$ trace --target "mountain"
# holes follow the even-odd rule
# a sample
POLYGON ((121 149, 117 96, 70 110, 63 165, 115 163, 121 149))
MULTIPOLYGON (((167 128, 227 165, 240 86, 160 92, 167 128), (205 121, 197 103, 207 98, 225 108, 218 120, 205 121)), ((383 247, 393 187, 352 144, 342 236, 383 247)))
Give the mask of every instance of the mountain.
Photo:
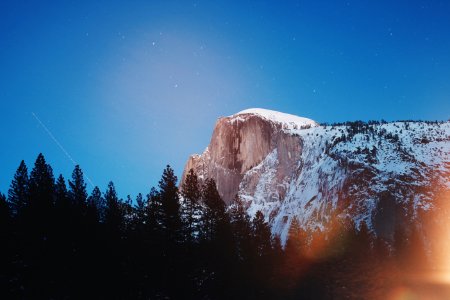
POLYGON ((397 122, 349 122, 331 125, 321 124, 309 119, 265 109, 248 109, 231 116, 219 118, 215 126, 209 146, 201 155, 195 154, 188 159, 182 177, 193 167, 201 180, 212 177, 216 181, 219 193, 228 205, 236 195, 246 204, 248 214, 252 216, 259 210, 263 212, 274 234, 279 234, 284 243, 291 222, 295 217, 306 230, 323 230, 331 227, 335 219, 352 220, 358 228, 363 221, 376 234, 391 239, 397 227, 406 225, 413 221, 421 221, 421 216, 432 210, 437 197, 450 191, 450 122, 401 121, 397 122))

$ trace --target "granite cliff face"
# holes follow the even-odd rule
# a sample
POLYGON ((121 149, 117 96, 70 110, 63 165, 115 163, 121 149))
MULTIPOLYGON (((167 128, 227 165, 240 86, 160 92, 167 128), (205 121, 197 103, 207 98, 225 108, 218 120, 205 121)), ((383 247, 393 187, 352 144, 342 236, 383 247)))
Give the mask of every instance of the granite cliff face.
POLYGON ((203 154, 190 156, 182 176, 192 167, 201 179, 212 178, 216 180, 219 192, 226 203, 230 203, 237 194, 246 204, 248 213, 252 215, 261 210, 272 227, 272 231, 285 241, 288 229, 294 217, 307 229, 322 229, 329 225, 333 218, 350 218, 358 225, 363 221, 374 231, 389 238, 392 234, 396 225, 416 217, 422 212, 432 208, 435 195, 450 190, 450 122, 421 122, 367 123, 355 122, 330 126, 322 126, 309 119, 262 109, 248 109, 232 116, 220 118, 217 122, 209 145, 203 154))
MULTIPOLYGON (((300 159, 302 142, 299 136, 292 135, 284 131, 288 126, 299 128, 306 128, 319 125, 314 121, 294 116, 266 110, 254 110, 250 109, 229 117, 218 118, 210 144, 202 155, 192 155, 187 162, 183 175, 183 179, 187 171, 192 168, 202 178, 215 178, 219 192, 226 203, 230 203, 240 190, 239 186, 245 181, 246 189, 254 192, 260 179, 259 172, 248 172, 253 170, 275 150, 278 154, 276 181, 281 181, 293 178, 296 170, 295 166, 300 159), (290 124, 283 123, 290 118, 292 119, 290 124)), ((274 192, 284 196, 286 189, 280 186, 274 192)))

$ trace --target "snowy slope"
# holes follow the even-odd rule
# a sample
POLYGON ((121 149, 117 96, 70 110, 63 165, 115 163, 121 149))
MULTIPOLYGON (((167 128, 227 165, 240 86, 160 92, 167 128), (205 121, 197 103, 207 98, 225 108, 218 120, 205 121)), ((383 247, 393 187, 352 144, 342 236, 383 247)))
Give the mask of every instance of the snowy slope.
MULTIPOLYGON (((303 142, 302 158, 299 162, 300 175, 289 182, 281 182, 289 187, 284 199, 274 202, 266 201, 271 190, 265 186, 273 186, 267 177, 274 173, 275 168, 276 152, 271 154, 259 165, 254 168, 264 170, 256 192, 250 196, 243 187, 240 195, 249 202, 248 212, 252 215, 261 209, 272 225, 274 233, 280 233, 284 242, 292 217, 298 218, 303 225, 312 229, 315 227, 322 228, 333 214, 329 212, 338 209, 339 195, 349 177, 355 182, 349 183, 347 194, 354 200, 342 213, 349 215, 357 224, 363 220, 372 228, 372 219, 380 193, 391 188, 397 195, 398 201, 412 201, 414 208, 430 209, 433 198, 427 193, 416 193, 421 186, 427 189, 433 184, 445 185, 449 188, 450 141, 450 122, 438 125, 432 125, 424 123, 393 123, 369 126, 373 129, 373 134, 358 133, 344 141, 339 141, 344 135, 348 135, 348 126, 326 127, 319 127, 297 131, 303 142), (367 171, 372 172, 366 180, 356 182, 360 174, 367 171), (436 184, 431 182, 432 173, 438 177, 436 184), (399 140, 389 139, 390 135, 394 136, 398 135, 399 140), (408 177, 411 182, 394 182, 404 180, 408 177), (430 142, 422 143, 424 137, 430 142), (407 131, 404 126, 410 127, 407 131), (272 220, 269 216, 275 216, 272 220)), ((250 169, 249 174, 256 171, 250 169)))

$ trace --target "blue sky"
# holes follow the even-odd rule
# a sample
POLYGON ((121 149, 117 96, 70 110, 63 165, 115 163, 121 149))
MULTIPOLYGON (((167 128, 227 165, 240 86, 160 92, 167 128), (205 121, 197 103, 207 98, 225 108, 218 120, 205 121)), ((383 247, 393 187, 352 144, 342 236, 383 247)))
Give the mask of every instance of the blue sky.
POLYGON ((416 119, 441 120, 450 118, 450 1, 321 1, 95 1, 59 1, 55 3, 48 1, 1 1, 0 6, 0 175, 0 191, 6 193, 11 179, 21 159, 31 168, 38 153, 42 152, 54 168, 55 175, 61 173, 68 179, 74 164, 32 115, 36 115, 73 159, 78 162, 94 184, 105 190, 108 181, 113 179, 121 196, 145 193, 156 184, 165 165, 170 163, 179 175, 189 154, 203 151, 208 144, 216 119, 250 107, 263 107, 308 117, 320 122, 329 122, 362 119, 416 119))

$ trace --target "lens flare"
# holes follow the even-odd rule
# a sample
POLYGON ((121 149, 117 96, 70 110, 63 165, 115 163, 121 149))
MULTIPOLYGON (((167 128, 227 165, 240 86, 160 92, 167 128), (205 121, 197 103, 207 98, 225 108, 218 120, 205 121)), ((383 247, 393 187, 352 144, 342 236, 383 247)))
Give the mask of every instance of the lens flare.
POLYGON ((401 286, 393 289, 387 298, 387 299, 392 300, 414 300, 419 299, 417 295, 410 289, 407 287, 401 286))

